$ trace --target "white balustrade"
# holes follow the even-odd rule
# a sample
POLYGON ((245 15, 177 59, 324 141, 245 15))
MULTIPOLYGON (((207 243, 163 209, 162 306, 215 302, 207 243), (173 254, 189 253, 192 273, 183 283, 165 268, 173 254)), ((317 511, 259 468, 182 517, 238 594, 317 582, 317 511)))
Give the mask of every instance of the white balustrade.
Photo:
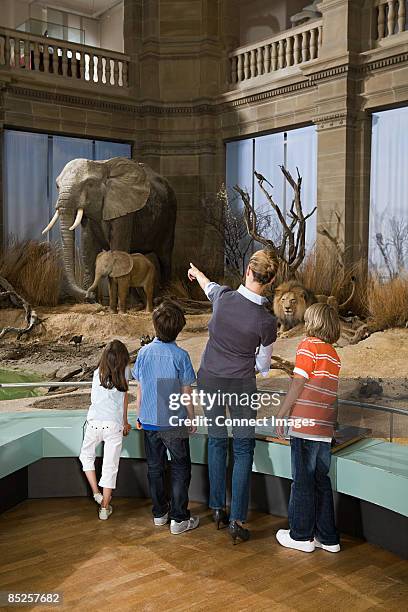
POLYGON ((129 57, 124 54, 35 35, 0 27, 0 70, 8 69, 12 71, 21 69, 30 74, 43 73, 65 81, 74 83, 79 81, 106 87, 128 87, 128 69, 129 57))
POLYGON ((374 0, 375 19, 377 28, 376 36, 374 36, 378 41, 403 32, 408 30, 407 13, 407 4, 406 0, 374 0))
POLYGON ((322 40, 322 20, 318 19, 286 31, 276 36, 253 45, 238 48, 229 54, 230 66, 230 83, 235 84, 295 66, 319 57, 322 40))

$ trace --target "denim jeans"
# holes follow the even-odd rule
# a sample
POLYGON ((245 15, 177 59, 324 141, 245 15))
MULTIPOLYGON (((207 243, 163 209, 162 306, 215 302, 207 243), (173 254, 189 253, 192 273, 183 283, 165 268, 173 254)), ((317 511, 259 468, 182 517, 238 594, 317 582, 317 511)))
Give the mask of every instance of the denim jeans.
POLYGON ((322 544, 329 545, 339 544, 339 537, 335 524, 333 496, 330 479, 328 475, 331 461, 331 444, 327 442, 322 442, 291 437, 291 457, 293 482, 291 488, 288 513, 290 530, 290 535, 294 540, 303 541, 309 541, 316 537, 322 544))
MULTIPOLYGON (((255 440, 255 428, 250 426, 235 424, 232 428, 233 444, 232 442, 233 456, 232 483, 231 497, 230 520, 245 521, 247 517, 255 440)), ((225 508, 226 502, 226 471, 228 444, 229 439, 227 427, 216 423, 217 417, 226 417, 226 408, 224 404, 215 402, 211 409, 205 409, 205 416, 209 419, 208 432, 208 462, 210 493, 209 498, 209 508, 216 509, 225 508)), ((207 393, 253 394, 256 390, 255 382, 251 380, 247 381, 216 379, 199 373, 198 382, 198 387, 207 393)), ((229 415, 232 419, 254 419, 258 415, 247 405, 242 406, 239 401, 231 400, 228 405, 229 415)))
POLYGON ((188 492, 191 476, 191 466, 189 440, 188 434, 182 436, 177 432, 144 430, 144 434, 146 459, 148 468, 148 477, 153 505, 152 510, 153 516, 157 518, 162 516, 169 512, 170 519, 181 522, 190 518, 188 492), (171 476, 170 497, 167 492, 166 483, 167 449, 171 458, 171 476))

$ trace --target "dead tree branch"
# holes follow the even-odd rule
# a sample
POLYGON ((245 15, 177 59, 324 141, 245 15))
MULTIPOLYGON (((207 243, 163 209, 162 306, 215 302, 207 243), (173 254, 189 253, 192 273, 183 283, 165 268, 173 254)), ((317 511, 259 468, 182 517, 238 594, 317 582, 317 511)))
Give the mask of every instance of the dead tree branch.
POLYGON ((334 235, 325 227, 321 227, 316 230, 321 235, 327 238, 334 246, 338 261, 339 264, 344 270, 345 266, 345 252, 344 248, 342 248, 340 236, 341 230, 341 217, 337 210, 335 214, 337 221, 336 234, 334 235))
POLYGON ((295 364, 292 362, 284 359, 277 355, 272 355, 272 362, 270 368, 271 369, 284 371, 288 376, 292 377, 295 364))
MULTIPOLYGON (((206 224, 214 230, 220 239, 220 249, 225 258, 227 268, 232 274, 238 278, 242 277, 245 270, 245 266, 246 258, 252 242, 248 233, 243 213, 236 210, 228 195, 226 187, 222 184, 214 199, 210 198, 203 201, 203 211, 206 224)), ((262 215, 258 222, 263 230, 268 224, 269 219, 262 215)))
POLYGON ((282 230, 281 238, 277 241, 263 235, 259 228, 259 223, 257 213, 249 195, 246 191, 237 185, 233 189, 239 194, 244 206, 244 217, 248 233, 254 240, 273 251, 281 263, 282 268, 287 271, 287 275, 294 275, 304 259, 305 255, 306 221, 314 214, 316 207, 309 213, 305 215, 302 208, 301 195, 302 179, 297 168, 297 176, 296 180, 282 164, 280 168, 286 180, 293 190, 294 194, 289 214, 285 215, 281 207, 275 202, 271 192, 272 184, 261 174, 255 171, 254 173, 260 188, 277 217, 282 230))
POLYGON ((0 298, 8 296, 14 305, 24 308, 25 314, 25 327, 17 328, 19 327, 10 326, 2 328, 0 332, 0 339, 9 333, 17 333, 18 340, 23 335, 31 332, 34 327, 42 322, 33 308, 21 295, 17 293, 11 284, 5 278, 0 276, 0 298))

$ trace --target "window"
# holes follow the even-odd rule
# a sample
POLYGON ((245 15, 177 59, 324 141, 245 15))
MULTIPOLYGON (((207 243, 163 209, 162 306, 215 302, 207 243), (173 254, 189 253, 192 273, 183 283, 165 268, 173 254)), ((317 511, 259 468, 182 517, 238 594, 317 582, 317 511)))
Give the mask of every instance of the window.
MULTIPOLYGON (((41 232, 54 213, 54 206, 57 196, 55 179, 68 161, 80 157, 97 160, 101 160, 121 156, 131 158, 131 144, 32 133, 23 131, 5 130, 4 139, 4 241, 12 236, 19 240, 30 239, 43 239, 41 232)), ((54 227, 51 231, 50 240, 59 239, 59 231, 54 227)))
POLYGON ((381 276, 391 277, 408 268, 408 208, 407 204, 408 184, 408 138, 408 107, 373 114, 372 133, 370 212, 369 243, 369 261, 371 269, 376 270, 381 276))
MULTIPOLYGON (((274 223, 268 226, 267 220, 272 210, 270 205, 260 189, 254 174, 254 170, 262 174, 273 186, 271 192, 276 203, 280 206, 282 211, 287 214, 292 202, 293 192, 284 177, 279 167, 282 163, 296 177, 297 167, 302 178, 302 204, 305 215, 316 206, 317 192, 317 138, 315 126, 309 126, 285 132, 281 132, 230 142, 226 146, 226 183, 230 201, 233 208, 236 212, 242 212, 243 204, 232 188, 237 184, 248 191, 260 219, 265 219, 263 234, 278 239, 279 235, 279 225, 274 223)), ((306 242, 308 251, 313 248, 316 236, 316 214, 307 221, 306 242)), ((276 215, 272 212, 271 220, 275 221, 276 215)))

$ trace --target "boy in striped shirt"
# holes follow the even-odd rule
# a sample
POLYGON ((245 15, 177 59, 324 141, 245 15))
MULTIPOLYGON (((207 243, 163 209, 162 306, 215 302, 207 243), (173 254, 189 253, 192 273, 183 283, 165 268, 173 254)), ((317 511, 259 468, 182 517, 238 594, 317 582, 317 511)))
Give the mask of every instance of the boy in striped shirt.
MULTIPOLYGON (((335 524, 333 498, 329 474, 331 455, 331 446, 336 418, 338 380, 341 363, 338 355, 332 344, 340 338, 340 324, 337 311, 329 304, 315 303, 305 311, 305 324, 307 336, 300 344, 297 350, 293 379, 290 388, 277 417, 282 418, 290 417, 295 424, 290 428, 292 475, 293 480, 288 511, 290 530, 278 530, 276 537, 281 545, 307 552, 313 552, 316 547, 332 552, 340 552, 339 538, 335 524)), ((278 426, 278 435, 283 436, 283 428, 278 426)))

